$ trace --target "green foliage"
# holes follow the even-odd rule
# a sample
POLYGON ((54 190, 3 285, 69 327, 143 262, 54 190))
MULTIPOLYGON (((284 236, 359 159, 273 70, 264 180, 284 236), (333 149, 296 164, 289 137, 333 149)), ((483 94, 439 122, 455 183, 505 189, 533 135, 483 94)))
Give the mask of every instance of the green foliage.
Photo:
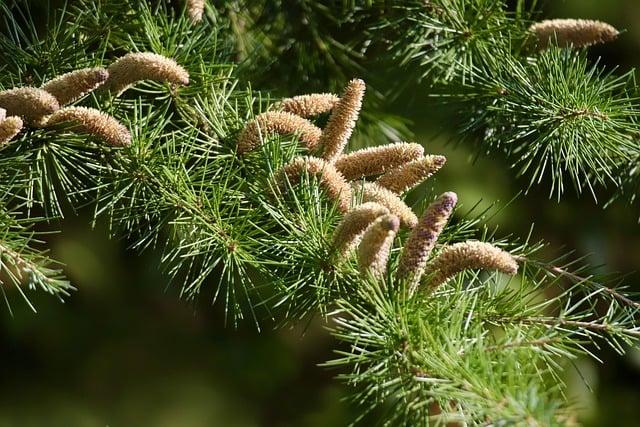
POLYGON ((578 192, 586 188, 594 193, 593 184, 616 184, 621 164, 630 162, 636 146, 633 136, 637 113, 634 107, 635 100, 628 96, 632 74, 615 76, 590 65, 583 54, 564 49, 553 48, 526 62, 507 56, 489 56, 469 89, 471 93, 465 93, 459 97, 467 101, 470 117, 467 131, 479 131, 483 136, 480 142, 483 150, 496 149, 506 153, 520 169, 520 173, 531 175, 532 183, 540 182, 549 176, 559 199, 564 191, 564 176, 568 176, 578 192))
POLYGON ((30 304, 27 292, 36 291, 43 291, 56 296, 61 299, 69 295, 74 288, 63 275, 61 267, 49 259, 45 250, 41 248, 43 243, 38 238, 38 234, 31 230, 31 223, 39 218, 32 218, 28 221, 16 219, 17 212, 8 212, 3 209, 0 213, 0 291, 8 309, 11 310, 10 299, 10 293, 13 287, 24 301, 35 311, 35 307, 30 304))
MULTIPOLYGON (((152 7, 143 2, 81 0, 54 15, 46 33, 39 33, 25 8, 3 10, 5 25, 0 43, 2 56, 13 55, 0 77, 1 86, 38 85, 50 77, 81 66, 107 65, 124 53, 150 51, 175 58, 192 76, 188 88, 144 81, 118 97, 99 90, 78 103, 109 113, 132 130, 132 144, 124 148, 108 147, 94 137, 73 133, 70 127, 27 129, 0 153, 0 188, 7 194, 0 217, 0 271, 22 292, 23 282, 63 297, 71 288, 45 254, 36 250, 33 236, 24 225, 39 222, 38 211, 55 227, 61 214, 87 206, 110 223, 113 236, 127 239, 135 250, 160 248, 162 267, 188 300, 205 296, 224 304, 229 324, 249 318, 258 325, 267 317, 288 325, 318 314, 328 320, 340 346, 338 358, 327 365, 341 368, 341 377, 354 388, 353 398, 367 411, 380 409, 382 425, 427 425, 455 421, 473 424, 569 424, 572 418, 559 373, 577 355, 591 353, 591 343, 606 342, 619 352, 636 345, 640 334, 635 322, 638 305, 599 278, 575 266, 559 266, 536 258, 537 245, 499 238, 481 226, 489 213, 460 215, 442 234, 436 253, 447 243, 475 237, 508 248, 520 260, 522 273, 510 281, 497 274, 466 272, 433 293, 410 294, 392 275, 407 232, 396 238, 387 277, 379 283, 360 274, 353 256, 340 260, 333 259, 329 241, 341 216, 312 176, 286 188, 283 195, 275 191, 275 175, 281 167, 303 151, 293 136, 268 136, 257 151, 241 158, 235 152, 237 136, 247 122, 271 104, 268 94, 251 91, 249 83, 285 64, 296 64, 282 84, 296 74, 325 73, 327 61, 339 67, 325 80, 330 88, 345 77, 359 56, 345 53, 354 47, 330 38, 325 29, 364 22, 370 30, 383 6, 344 2, 340 20, 333 9, 315 2, 299 1, 289 8, 276 1, 241 9, 237 2, 210 11, 204 23, 195 26, 163 1, 152 7), (279 61, 236 68, 234 60, 260 45, 279 61), (241 11, 249 12, 247 38, 240 24, 241 11)), ((537 180, 550 167, 556 179, 568 170, 580 188, 614 175, 609 161, 627 159, 633 147, 627 135, 634 122, 632 100, 625 95, 627 77, 615 78, 589 67, 584 56, 554 49, 531 58, 516 57, 509 37, 498 45, 508 56, 490 58, 496 41, 521 28, 520 12, 508 14, 496 0, 440 0, 407 21, 415 30, 407 36, 428 41, 429 55, 418 55, 427 45, 407 45, 427 78, 459 86, 473 103, 470 129, 485 131, 484 143, 523 159, 524 170, 533 169, 537 180), (595 144, 586 151, 576 149, 587 142, 595 144)), ((397 136, 386 124, 361 122, 361 134, 374 133, 397 136)), ((359 32, 355 26, 350 34, 370 37, 376 31, 359 32)), ((383 35, 394 34, 386 23, 378 27, 383 35)), ((403 8, 393 8, 396 17, 407 11, 403 8)))
POLYGON ((444 0, 433 2, 417 2, 408 10, 400 6, 401 12, 397 13, 397 19, 387 24, 389 28, 399 28, 408 27, 408 31, 404 31, 394 34, 394 44, 391 51, 395 60, 401 64, 408 65, 415 62, 417 71, 432 83, 448 83, 459 79, 465 81, 470 78, 476 68, 498 52, 508 56, 512 49, 511 40, 523 39, 525 35, 521 20, 517 19, 506 11, 503 0, 479 0, 475 1, 453 0, 444 0))
MULTIPOLYGON (((425 92, 436 96, 434 100, 440 102, 443 96, 457 101, 463 137, 476 143, 480 154, 497 153, 505 154, 519 174, 527 176, 531 185, 550 185, 550 195, 563 196, 566 186, 572 186, 579 194, 585 189, 595 197, 605 189, 603 193, 634 200, 637 193, 637 180, 633 172, 639 149, 636 142, 638 106, 634 71, 620 72, 590 63, 583 49, 564 48, 539 51, 534 48, 533 36, 526 31, 533 20, 539 18, 538 2, 520 0, 509 6, 504 0, 433 0, 425 2, 421 1, 347 3, 348 11, 336 12, 341 26, 360 35, 359 46, 366 46, 357 64, 351 65, 346 61, 327 63, 324 71, 314 70, 314 75, 338 75, 356 73, 373 82, 383 79, 394 84, 383 97, 395 100, 409 83, 421 78, 425 92), (341 67, 339 74, 330 71, 336 63, 341 67)), ((280 32, 277 37, 287 37, 280 45, 302 46, 314 38, 301 39, 306 21, 315 22, 318 12, 308 8, 306 19, 290 20, 290 32, 280 32)), ((281 67, 291 63, 302 64, 318 55, 321 49, 306 44, 304 49, 297 50, 296 61, 279 61, 281 67)), ((274 40, 276 30, 256 20, 252 31, 269 40, 274 40)), ((333 52, 352 51, 337 44, 333 52)), ((255 14, 249 8, 246 14, 250 21, 255 14)), ((325 38, 334 32, 327 30, 325 38)))

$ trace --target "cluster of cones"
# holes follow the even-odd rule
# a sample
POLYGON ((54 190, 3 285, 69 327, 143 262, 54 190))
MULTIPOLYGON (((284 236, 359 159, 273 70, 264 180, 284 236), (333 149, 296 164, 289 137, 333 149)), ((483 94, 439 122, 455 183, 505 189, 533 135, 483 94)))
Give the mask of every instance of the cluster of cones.
POLYGON ((125 146, 130 144, 131 138, 129 130, 114 118, 96 109, 72 106, 67 106, 100 87, 119 95, 135 83, 142 80, 168 81, 172 83, 185 85, 189 83, 189 74, 173 60, 153 53, 130 53, 118 59, 107 68, 85 68, 66 73, 47 82, 40 87, 21 87, 0 91, 0 148, 16 136, 24 126, 37 127, 48 127, 62 123, 72 122, 74 130, 88 133, 98 137, 113 146, 125 146))
POLYGON ((237 152, 243 155, 257 148, 268 134, 296 134, 299 140, 314 156, 297 157, 279 171, 276 178, 281 189, 299 182, 305 176, 314 176, 328 197, 334 201, 344 216, 334 233, 332 248, 336 263, 346 260, 351 250, 357 247, 359 267, 362 273, 382 277, 386 272, 389 254, 395 237, 401 226, 412 229, 401 256, 396 278, 409 281, 415 291, 423 275, 428 274, 428 287, 436 287, 465 269, 490 269, 513 275, 519 267, 513 256, 503 250, 485 242, 471 241, 445 246, 436 257, 430 260, 432 251, 457 202, 456 193, 446 192, 429 206, 420 219, 401 198, 402 194, 414 188, 440 169, 446 160, 443 156, 425 155, 423 147, 417 144, 402 142, 343 153, 359 116, 365 89, 364 81, 351 80, 340 97, 333 94, 310 94, 286 99, 275 105, 273 110, 259 115, 245 126, 238 139, 237 152), (329 111, 331 116, 323 130, 312 123, 309 118, 329 111))

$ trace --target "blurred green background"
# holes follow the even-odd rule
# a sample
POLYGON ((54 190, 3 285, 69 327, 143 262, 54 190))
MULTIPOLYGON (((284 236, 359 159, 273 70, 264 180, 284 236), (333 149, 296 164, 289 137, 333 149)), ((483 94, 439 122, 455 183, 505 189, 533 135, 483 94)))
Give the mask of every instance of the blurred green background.
MULTIPOLYGON (((66 264, 69 277, 78 289, 64 304, 42 295, 34 295, 37 315, 15 300, 13 318, 5 309, 0 311, 0 426, 344 426, 359 411, 343 400, 347 390, 333 380, 334 373, 315 366, 331 357, 333 343, 319 321, 293 329, 275 330, 267 323, 260 334, 249 322, 236 330, 224 326, 222 305, 210 305, 206 298, 194 305, 179 300, 176 288, 168 288, 154 253, 139 255, 126 249, 126 243, 107 239, 104 227, 90 228, 85 214, 65 219, 62 234, 49 238, 53 256, 66 264)), ((534 223, 534 240, 542 238, 551 243, 549 257, 576 248, 576 255, 589 255, 592 264, 605 264, 608 271, 630 273, 627 281, 639 291, 637 269, 640 264, 640 226, 637 222, 639 212, 620 202, 603 211, 588 195, 578 198, 569 191, 560 203, 549 199, 547 182, 516 198, 490 222, 500 227, 499 234, 526 236, 534 223)), ((472 147, 450 144, 456 138, 451 119, 432 106, 426 96, 403 96, 389 109, 412 120, 417 141, 424 143, 428 152, 447 154, 448 164, 423 191, 455 190, 466 209, 480 200, 482 205, 505 204, 528 185, 526 178, 516 179, 505 160, 496 156, 476 158, 472 147)), ((582 421, 589 426, 636 426, 640 417, 640 352, 635 351, 622 358, 603 348, 601 364, 586 359, 576 362, 584 379, 573 369, 567 371, 571 395, 581 408, 582 421)), ((640 3, 636 0, 571 0, 547 2, 545 16, 603 19, 626 31, 616 42, 593 50, 594 58, 601 56, 607 66, 619 65, 623 70, 640 64, 640 3)), ((413 87, 407 93, 427 93, 413 87)), ((609 195, 600 193, 600 205, 609 195)), ((419 192, 412 194, 414 201, 422 196, 419 192)))

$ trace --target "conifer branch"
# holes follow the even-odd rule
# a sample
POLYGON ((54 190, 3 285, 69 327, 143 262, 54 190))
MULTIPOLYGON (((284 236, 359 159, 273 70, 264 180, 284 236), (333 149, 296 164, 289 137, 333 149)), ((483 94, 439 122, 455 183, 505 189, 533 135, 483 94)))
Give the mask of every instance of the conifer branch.
MULTIPOLYGON (((290 28, 283 32, 282 26, 268 24, 260 19, 260 8, 246 10, 242 17, 250 24, 246 32, 269 44, 267 49, 256 46, 251 55, 267 58, 266 53, 288 48, 298 64, 307 64, 329 50, 320 41, 332 46, 331 53, 343 60, 326 61, 327 66, 306 70, 314 81, 334 86, 351 73, 375 79, 381 66, 391 68, 408 77, 393 79, 384 99, 393 99, 401 94, 406 82, 421 78, 436 102, 445 98, 458 101, 460 116, 466 124, 461 127, 463 138, 476 143, 479 153, 504 153, 519 175, 527 176, 531 186, 550 182, 550 195, 561 197, 570 185, 579 193, 589 192, 596 198, 602 188, 617 192, 610 202, 622 199, 634 202, 639 187, 635 164, 638 154, 634 141, 638 131, 635 118, 638 112, 635 85, 635 73, 607 69, 587 58, 584 48, 616 39, 621 34, 613 25, 600 21, 574 19, 532 20, 540 17, 540 3, 518 1, 515 9, 505 0, 413 0, 397 5, 375 2, 366 5, 346 4, 341 11, 318 10, 304 0, 298 0, 303 20, 286 20, 290 28), (328 26, 323 34, 310 34, 303 22, 322 21, 328 12, 337 27, 328 26), (360 37, 351 36, 352 45, 335 42, 340 33, 336 27, 349 35, 351 30, 360 37), (346 56, 355 51, 363 54, 355 60, 346 56)), ((267 8, 277 5, 278 0, 261 0, 263 7, 283 19, 293 12, 267 8)), ((281 75, 289 75, 300 70, 282 70, 284 64, 277 68, 281 75)))
POLYGON ((45 251, 35 249, 35 246, 41 245, 34 232, 29 230, 23 221, 16 220, 17 212, 9 212, 0 208, 0 292, 9 310, 11 310, 10 301, 11 293, 14 289, 33 311, 37 310, 29 301, 28 291, 37 289, 56 296, 61 299, 68 296, 74 289, 67 279, 63 276, 61 266, 50 259, 45 251))
MULTIPOLYGON (((96 219, 106 217, 114 235, 128 238, 136 250, 158 247, 162 252, 161 264, 186 298, 196 298, 212 287, 211 300, 220 301, 233 324, 248 316, 257 323, 265 316, 286 324, 320 313, 334 322, 329 323, 340 350, 330 363, 353 389, 352 397, 362 405, 362 418, 374 409, 384 425, 415 425, 452 422, 470 425, 532 424, 536 425, 571 424, 571 408, 563 394, 562 370, 566 362, 580 355, 596 356, 591 345, 603 340, 619 352, 638 345, 637 307, 628 296, 580 270, 553 269, 535 260, 535 245, 499 239, 479 229, 480 218, 459 218, 448 224, 457 197, 448 191, 419 217, 400 195, 379 184, 387 182, 399 194, 434 172, 425 163, 444 158, 425 153, 421 145, 401 143, 343 153, 360 115, 364 83, 352 80, 343 96, 289 98, 273 106, 234 74, 231 28, 224 13, 193 26, 192 18, 171 12, 163 1, 157 8, 116 0, 99 4, 83 0, 46 35, 57 43, 28 42, 3 35, 0 48, 17 54, 0 79, 3 88, 48 84, 25 81, 31 55, 48 45, 61 46, 61 53, 38 76, 58 77, 55 71, 107 67, 109 76, 104 86, 116 93, 143 79, 188 86, 178 89, 164 85, 139 85, 119 99, 99 90, 79 100, 84 106, 47 108, 43 98, 58 100, 43 89, 29 89, 31 105, 4 103, 8 115, 39 109, 33 118, 49 117, 49 124, 72 120, 94 135, 68 134, 61 125, 26 129, 0 152, 0 190, 6 193, 0 213, 14 206, 48 206, 48 221, 58 225, 56 214, 87 203, 94 207, 96 219), (571 279, 568 287, 546 299, 540 293, 563 277, 571 279), (423 272, 422 283, 435 288, 430 292, 413 292, 413 280, 423 272), (493 270, 518 277, 508 287, 493 270), (314 115, 331 111, 331 118, 324 128, 314 115), (358 243, 358 259, 345 255, 358 243), (117 144, 94 144, 95 135, 117 144), (102 28, 109 28, 109 35, 93 37, 102 28), (323 148, 322 157, 314 157, 313 147, 323 148)), ((609 161, 630 158, 634 107, 625 94, 626 80, 596 73, 581 54, 553 48, 526 58, 508 44, 526 40, 528 23, 507 14, 499 0, 439 0, 411 5, 419 13, 407 17, 405 8, 367 16, 376 22, 400 19, 407 37, 419 37, 406 47, 417 57, 424 75, 447 85, 465 83, 478 115, 471 116, 470 129, 495 129, 484 135, 498 147, 522 144, 521 152, 551 161, 559 172, 576 166, 576 178, 605 181, 616 174, 609 161), (603 138, 583 152, 575 149, 590 136, 603 138), (551 87, 533 78, 536 74, 557 76, 551 87), (582 158, 557 156, 557 145, 582 158), (589 154, 592 164, 579 167, 589 154)), ((15 223, 17 216, 29 224, 36 220, 29 209, 0 216, 0 265, 16 284, 25 282, 62 297, 72 289, 43 253, 33 250, 33 236, 15 223)), ((367 49, 350 54, 327 42, 339 36, 327 33, 335 26, 312 20, 269 21, 254 37, 271 42, 263 47, 280 53, 278 43, 291 34, 301 35, 301 43, 283 51, 299 51, 311 45, 302 35, 313 35, 313 45, 326 49, 320 57, 337 71, 367 49), (268 28, 284 32, 269 38, 268 28)), ((278 17, 303 11, 327 18, 336 13, 314 1, 298 0, 289 8, 264 9, 278 17)), ((358 11, 345 5, 343 22, 358 23, 358 11)), ((358 31, 359 36, 374 40, 371 32, 358 31)), ((400 58, 408 52, 391 49, 400 58)))

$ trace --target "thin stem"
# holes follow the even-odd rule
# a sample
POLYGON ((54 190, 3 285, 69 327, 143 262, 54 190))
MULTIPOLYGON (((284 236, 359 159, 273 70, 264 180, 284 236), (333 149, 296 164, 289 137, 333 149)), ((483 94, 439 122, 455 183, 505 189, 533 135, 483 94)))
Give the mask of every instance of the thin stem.
POLYGON ((514 257, 520 262, 527 262, 537 266, 554 275, 558 276, 567 277, 575 283, 587 283, 601 289, 616 299, 629 306, 636 308, 640 308, 640 303, 634 301, 612 288, 606 286, 594 281, 587 277, 583 277, 557 266, 529 259, 529 258, 521 256, 514 257))
POLYGON ((527 341, 519 341, 486 347, 485 351, 491 352, 495 351, 499 351, 512 348, 529 347, 543 347, 550 344, 563 341, 559 338, 545 338, 547 339, 542 339, 527 341))
MULTIPOLYGON (((40 282, 45 284, 52 289, 60 290, 60 286, 56 282, 56 280, 49 277, 40 270, 40 266, 24 257, 18 252, 11 248, 6 243, 0 242, 0 257, 5 256, 9 257, 17 268, 15 273, 20 280, 24 280, 24 272, 28 272, 36 276, 40 282)), ((63 291, 65 295, 68 293, 63 291)))
POLYGON ((640 330, 621 328, 616 328, 611 325, 594 322, 569 320, 556 318, 534 317, 513 317, 511 318, 501 317, 490 319, 499 323, 508 323, 539 324, 555 326, 563 326, 572 327, 611 334, 619 333, 636 338, 640 338, 640 330))

